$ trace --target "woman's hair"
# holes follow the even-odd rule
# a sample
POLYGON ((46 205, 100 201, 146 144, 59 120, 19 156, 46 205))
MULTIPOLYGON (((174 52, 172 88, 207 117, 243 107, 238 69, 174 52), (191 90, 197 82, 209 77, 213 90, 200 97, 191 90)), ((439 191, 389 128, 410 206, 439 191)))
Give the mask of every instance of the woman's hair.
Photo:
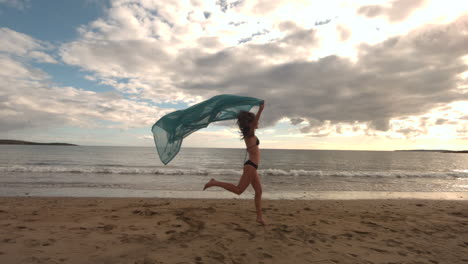
POLYGON ((245 139, 245 138, 253 136, 253 131, 250 126, 254 120, 255 119, 255 115, 253 113, 245 111, 241 111, 238 115, 237 119, 237 123, 239 127, 240 131, 241 135, 242 133, 241 139, 245 139))

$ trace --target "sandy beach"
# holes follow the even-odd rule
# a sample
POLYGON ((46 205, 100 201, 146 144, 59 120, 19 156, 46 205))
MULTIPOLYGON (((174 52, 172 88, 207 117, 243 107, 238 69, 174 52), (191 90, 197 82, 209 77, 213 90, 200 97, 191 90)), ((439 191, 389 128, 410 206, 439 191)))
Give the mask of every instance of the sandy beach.
POLYGON ((256 223, 253 202, 248 200, 145 199, 131 198, 0 198, 0 263, 132 263, 139 264, 162 263, 373 263, 468 263, 468 201, 416 200, 348 200, 338 201, 316 200, 264 200, 264 213, 269 225, 264 227, 256 223))

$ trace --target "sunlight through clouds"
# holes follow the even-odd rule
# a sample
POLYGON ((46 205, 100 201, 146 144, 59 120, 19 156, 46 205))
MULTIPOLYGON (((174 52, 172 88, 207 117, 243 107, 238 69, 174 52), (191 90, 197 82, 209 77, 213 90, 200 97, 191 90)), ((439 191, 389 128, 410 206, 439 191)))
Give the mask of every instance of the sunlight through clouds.
MULTIPOLYGON (((334 140, 347 141, 369 137, 380 149, 393 148, 391 140, 413 144, 418 140, 434 139, 435 144, 466 144, 468 96, 467 90, 468 52, 468 2, 451 0, 379 1, 195 1, 152 1, 114 0, 105 6, 101 16, 71 29, 78 33, 75 38, 53 43, 45 39, 38 39, 9 27, 0 27, 0 58, 3 62, 1 101, 4 107, 1 121, 5 131, 40 126, 42 118, 47 125, 65 123, 82 127, 112 122, 106 126, 127 129, 148 127, 161 115, 177 109, 166 105, 192 105, 217 94, 236 94, 263 98, 268 104, 262 117, 263 137, 272 144, 279 138, 295 138, 288 141, 289 146, 311 146, 310 142, 332 147, 334 140), (62 86, 53 83, 53 78, 41 64, 63 65, 73 69, 96 87, 62 86), (107 87, 107 92, 97 91, 98 86, 107 87), (34 111, 42 113, 33 119, 34 111), (18 121, 19 116, 28 121, 18 121)), ((199 132, 199 139, 233 138, 238 135, 221 124, 199 132)), ((34 8, 34 2, 3 1, 4 5, 12 6, 34 8)))

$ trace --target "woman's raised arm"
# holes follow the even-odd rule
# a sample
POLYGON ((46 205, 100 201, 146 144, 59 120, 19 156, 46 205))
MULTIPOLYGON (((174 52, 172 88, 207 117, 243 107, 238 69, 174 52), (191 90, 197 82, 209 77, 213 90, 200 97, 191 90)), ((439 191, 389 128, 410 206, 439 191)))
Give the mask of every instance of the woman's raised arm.
POLYGON ((264 101, 260 104, 259 109, 255 117, 255 121, 258 123, 259 120, 262 112, 264 108, 264 101))

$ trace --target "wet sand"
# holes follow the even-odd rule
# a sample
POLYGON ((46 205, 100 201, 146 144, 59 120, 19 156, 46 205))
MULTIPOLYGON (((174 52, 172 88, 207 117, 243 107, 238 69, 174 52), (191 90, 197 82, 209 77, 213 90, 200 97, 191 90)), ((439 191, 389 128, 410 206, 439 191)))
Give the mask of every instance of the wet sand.
POLYGON ((331 263, 451 263, 468 263, 468 201, 418 200, 264 200, 265 219, 270 225, 263 227, 256 223, 253 201, 234 199, 229 200, 121 198, 64 198, 2 197, 0 201, 0 263, 131 263, 140 264, 163 263, 331 263))

